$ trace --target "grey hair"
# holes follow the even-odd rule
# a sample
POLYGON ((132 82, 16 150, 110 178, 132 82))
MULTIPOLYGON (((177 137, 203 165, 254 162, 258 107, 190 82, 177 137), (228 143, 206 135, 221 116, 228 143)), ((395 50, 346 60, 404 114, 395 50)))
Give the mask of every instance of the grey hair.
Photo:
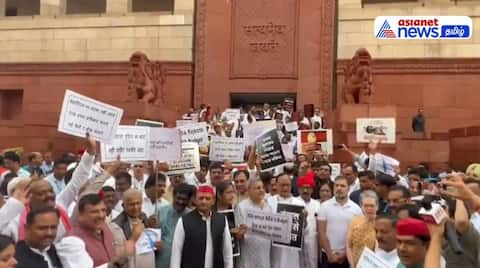
POLYGON ((140 197, 141 200, 142 198, 142 192, 139 191, 135 189, 131 188, 129 189, 123 193, 122 199, 124 203, 129 199, 136 196, 140 197))
POLYGON ((247 189, 251 189, 256 182, 260 182, 264 183, 263 182, 261 179, 255 178, 251 178, 253 179, 249 179, 247 183, 247 189))
POLYGON ((378 196, 375 191, 369 190, 365 190, 367 191, 363 191, 360 195, 360 205, 362 205, 365 198, 373 198, 378 206, 379 205, 379 201, 378 196))

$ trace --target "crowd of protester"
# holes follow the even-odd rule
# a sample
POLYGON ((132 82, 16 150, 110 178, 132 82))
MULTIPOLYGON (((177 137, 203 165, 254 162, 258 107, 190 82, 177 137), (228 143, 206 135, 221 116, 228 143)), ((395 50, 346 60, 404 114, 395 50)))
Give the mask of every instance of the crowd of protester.
POLYGON ((252 145, 247 148, 244 163, 214 162, 208 160, 208 148, 201 148, 200 171, 168 176, 169 164, 146 161, 127 163, 120 160, 104 164, 98 161, 98 144, 87 136, 83 150, 61 154, 32 152, 24 160, 14 151, 4 152, 0 159, 0 268, 9 267, 79 267, 234 268, 356 267, 365 248, 369 248, 390 267, 479 267, 480 237, 480 165, 472 164, 464 173, 447 169, 440 173, 433 172, 426 163, 404 168, 394 159, 380 152, 377 142, 372 141, 361 154, 353 152, 344 145, 340 147, 352 156, 351 161, 341 164, 341 175, 333 176, 327 154, 321 153, 296 154, 294 134, 285 130, 285 124, 293 120, 303 129, 322 128, 325 124, 320 109, 314 109, 313 116, 305 117, 301 112, 294 114, 285 104, 274 107, 266 104, 262 107, 246 107, 237 121, 228 121, 205 105, 198 111, 191 110, 181 119, 209 122, 211 135, 243 138, 242 127, 258 120, 275 119, 284 144, 292 143, 293 157, 284 165, 268 171, 260 170, 261 161, 252 145), (306 219, 301 250, 281 247, 264 238, 251 233, 246 224, 246 211, 277 212, 278 204, 292 204, 304 206, 306 219), (449 218, 438 224, 424 221, 421 211, 426 199, 440 204, 449 218), (161 229, 161 239, 152 242, 155 251, 138 254, 138 244, 147 228, 161 229), (446 223, 452 223, 462 252, 458 252, 444 236, 446 223), (223 215, 216 212, 234 209, 235 225, 232 229, 223 215), (232 236, 240 242, 240 255, 233 257, 232 236))

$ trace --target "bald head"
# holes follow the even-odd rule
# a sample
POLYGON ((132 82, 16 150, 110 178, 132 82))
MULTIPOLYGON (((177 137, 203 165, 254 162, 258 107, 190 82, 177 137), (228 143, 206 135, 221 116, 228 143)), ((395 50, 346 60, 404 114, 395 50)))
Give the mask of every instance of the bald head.
POLYGON ((55 194, 52 187, 49 182, 45 180, 41 180, 37 179, 38 180, 33 180, 30 186, 30 191, 31 195, 30 202, 31 208, 34 209, 46 207, 55 207, 55 194))

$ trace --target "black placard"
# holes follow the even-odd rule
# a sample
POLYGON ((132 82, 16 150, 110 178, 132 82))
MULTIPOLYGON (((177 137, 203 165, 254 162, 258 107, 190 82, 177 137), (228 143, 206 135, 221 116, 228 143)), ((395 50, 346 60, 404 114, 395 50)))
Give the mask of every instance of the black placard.
POLYGON ((264 170, 275 168, 277 166, 282 165, 286 163, 281 144, 276 128, 271 130, 266 132, 258 137, 255 142, 257 152, 261 158, 262 161, 261 165, 261 169, 264 170))
POLYGON ((273 244, 292 248, 300 250, 302 249, 303 239, 303 231, 305 222, 304 207, 302 206, 287 204, 277 204, 277 213, 288 213, 292 215, 292 222, 291 239, 290 243, 285 243, 273 242, 273 244))
MULTIPOLYGON (((221 210, 223 211, 218 211, 218 213, 222 214, 226 217, 229 227, 230 232, 232 229, 236 228, 234 210, 221 210)), ((239 242, 233 233, 231 233, 232 245, 233 257, 235 257, 240 256, 240 246, 239 242)))

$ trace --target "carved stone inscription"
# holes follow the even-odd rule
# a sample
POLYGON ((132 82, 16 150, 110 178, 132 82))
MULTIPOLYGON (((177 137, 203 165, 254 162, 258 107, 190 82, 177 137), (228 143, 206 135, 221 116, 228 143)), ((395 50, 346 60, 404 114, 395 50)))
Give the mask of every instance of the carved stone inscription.
POLYGON ((233 1, 231 61, 231 78, 297 78, 297 41, 298 7, 298 0, 243 0, 241 1, 233 1))

